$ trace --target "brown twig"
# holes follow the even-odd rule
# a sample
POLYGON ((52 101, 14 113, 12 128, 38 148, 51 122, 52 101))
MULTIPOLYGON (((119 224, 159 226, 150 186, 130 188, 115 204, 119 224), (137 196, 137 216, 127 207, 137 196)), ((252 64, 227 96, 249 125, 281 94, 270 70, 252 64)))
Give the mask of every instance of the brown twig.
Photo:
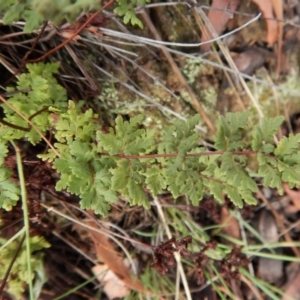
POLYGON ((85 28, 98 14, 111 5, 115 0, 109 0, 109 2, 104 5, 99 11, 91 15, 87 20, 87 21, 82 24, 74 33, 70 35, 71 36, 59 45, 53 49, 49 51, 40 57, 39 58, 27 61, 31 63, 40 61, 44 59, 55 52, 62 48, 66 45, 85 28))
POLYGON ((44 32, 46 27, 48 23, 49 22, 44 22, 44 23, 38 35, 35 39, 29 51, 27 52, 23 58, 20 66, 14 74, 6 81, 4 85, 8 85, 12 79, 20 73, 24 68, 26 64, 26 60, 31 53, 32 53, 41 37, 44 32))
POLYGON ((21 64, 25 65, 25 62, 30 54, 32 53, 36 46, 39 40, 44 32, 46 27, 48 23, 46 20, 43 25, 37 37, 32 45, 30 49, 25 55, 22 60, 23 60, 23 63, 21 64))

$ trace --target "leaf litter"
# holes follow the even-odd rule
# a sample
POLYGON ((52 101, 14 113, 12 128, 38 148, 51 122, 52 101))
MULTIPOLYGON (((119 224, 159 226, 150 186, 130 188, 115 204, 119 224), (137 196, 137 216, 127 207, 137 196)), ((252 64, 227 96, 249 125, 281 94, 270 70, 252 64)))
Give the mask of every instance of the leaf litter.
MULTIPOLYGON (((172 256, 175 252, 179 252, 189 260, 194 252, 197 253, 195 263, 198 268, 194 269, 186 265, 186 272, 191 287, 199 288, 199 282, 206 282, 203 269, 211 260, 210 251, 217 247, 214 241, 184 240, 188 233, 193 232, 191 225, 214 226, 223 225, 223 232, 235 239, 240 239, 239 225, 237 219, 233 218, 228 222, 229 211, 233 208, 226 202, 222 204, 209 205, 209 199, 205 199, 198 208, 186 204, 184 197, 178 197, 176 204, 170 195, 163 195, 162 199, 167 213, 171 210, 183 211, 192 220, 191 224, 180 220, 188 227, 173 230, 176 238, 169 240, 162 234, 154 206, 149 214, 134 208, 129 208, 125 201, 113 207, 109 218, 116 224, 138 241, 144 241, 148 246, 153 245, 154 258, 148 253, 136 249, 125 238, 122 243, 138 257, 142 269, 150 262, 175 282, 176 270, 172 256), (155 229, 156 237, 150 237, 155 229), (197 249, 192 252, 193 246, 197 249)), ((46 252, 48 261, 47 265, 48 273, 51 277, 48 286, 44 289, 43 299, 53 299, 63 291, 63 284, 70 286, 82 283, 82 278, 92 276, 90 270, 94 270, 93 264, 89 263, 75 250, 59 238, 54 238, 51 232, 57 229, 70 241, 74 242, 78 248, 88 253, 95 253, 96 268, 107 269, 106 275, 99 279, 110 298, 126 296, 132 290, 147 293, 149 287, 140 282, 139 274, 135 280, 125 262, 120 249, 109 240, 107 236, 89 229, 89 238, 76 230, 70 230, 67 225, 49 212, 36 218, 40 223, 35 230, 48 238, 54 246, 46 252), (108 284, 120 284, 120 289, 111 288, 108 284), (79 269, 87 271, 85 276, 79 269), (119 294, 110 294, 118 290, 119 294), (45 294, 53 292, 47 298, 45 294), (98 260, 103 263, 99 267, 98 260), (54 262, 50 267, 49 261, 54 262)), ((266 27, 265 34, 260 33, 265 29, 256 28, 252 35, 245 32, 234 38, 239 52, 231 53, 239 71, 251 76, 263 67, 271 73, 272 61, 275 66, 279 64, 280 56, 285 56, 290 71, 294 72, 293 65, 289 60, 284 49, 280 52, 280 42, 282 38, 282 29, 281 22, 274 21, 274 16, 278 19, 283 19, 283 5, 285 10, 291 12, 286 1, 273 1, 254 1, 266 19, 261 23, 265 23, 266 27), (277 54, 277 60, 272 52, 274 44, 278 45, 277 54), (259 50, 271 51, 273 55, 269 55, 259 50), (252 46, 257 43, 259 48, 252 46)), ((79 72, 77 66, 70 66, 62 61, 62 68, 65 73, 61 75, 61 81, 67 89, 70 96, 75 99, 91 99, 95 92, 95 82, 88 76, 92 65, 85 64, 85 57, 82 50, 72 44, 71 48, 68 52, 72 60, 81 66, 79 72), (81 80, 82 73, 87 80, 81 80)), ((177 76, 171 80, 172 84, 156 94, 166 99, 166 90, 177 93, 181 92, 182 79, 176 66, 170 67, 175 61, 171 59, 166 63, 169 52, 162 52, 165 58, 159 54, 140 50, 136 52, 146 61, 151 62, 144 76, 151 72, 155 74, 155 80, 163 78, 162 85, 167 85, 166 75, 177 72, 177 76), (161 69, 153 66, 155 64, 160 64, 161 69)), ((29 193, 34 200, 39 199, 40 190, 46 189, 54 194, 53 187, 53 178, 57 178, 56 172, 47 171, 49 166, 42 164, 38 164, 34 167, 34 162, 28 162, 27 178, 29 182, 29 193)), ((239 296, 245 292, 239 282, 238 267, 243 264, 246 269, 249 262, 242 254, 240 249, 235 248, 230 252, 217 265, 222 275, 235 290, 239 296)), ((234 12, 238 12, 240 1, 212 1, 212 8, 221 8, 221 10, 210 10, 207 17, 219 35, 228 27, 235 23, 234 12)), ((125 73, 116 75, 113 80, 124 79, 125 75, 135 76, 133 68, 125 67, 124 59, 119 65, 112 57, 118 57, 116 53, 104 47, 106 53, 97 53, 97 49, 93 48, 99 59, 106 70, 125 69, 125 73)), ((278 219, 272 219, 271 223, 264 224, 269 218, 264 207, 260 216, 254 207, 246 207, 240 211, 246 220, 251 220, 258 215, 263 228, 258 231, 263 235, 264 230, 277 231, 278 219)), ((292 213, 287 216, 284 212, 282 217, 288 225, 292 226, 297 223, 297 217, 299 210, 299 190, 284 186, 285 193, 291 201, 289 203, 292 213)), ((287 292, 281 299, 286 299, 288 295, 297 299, 299 295, 298 285, 299 275, 299 264, 296 264, 294 275, 288 278, 284 285, 277 284, 287 292)), ((152 36, 157 35, 157 31, 161 31, 163 39, 170 38, 173 42, 171 34, 167 35, 172 27, 171 18, 163 16, 160 9, 156 18, 165 20, 165 26, 152 31, 152 36)), ((213 86, 220 80, 212 77, 213 71, 208 74, 202 72, 195 81, 198 85, 194 89, 203 89, 203 81, 213 86)), ((69 299, 89 299, 93 297, 91 292, 98 283, 94 283, 74 294, 69 299)), ((255 270, 258 277, 265 279, 271 275, 268 271, 268 266, 260 260, 253 263, 259 265, 255 270)), ((1 211, 1 218, 6 225, 20 216, 20 207, 16 207, 10 215, 1 211)), ((180 105, 171 107, 174 111, 187 114, 194 112, 188 101, 184 102, 181 98, 180 105)), ((63 212, 74 216, 82 221, 84 213, 79 213, 58 203, 48 199, 55 206, 59 206, 63 212)), ((58 194, 62 201, 75 205, 78 199, 71 197, 67 192, 58 194)), ((46 39, 38 51, 48 51, 54 46, 50 43, 59 43, 57 37, 48 44, 46 39)), ((104 126, 111 122, 111 112, 106 109, 104 105, 92 104, 99 110, 108 114, 104 117, 109 121, 104 126)), ((271 191, 271 195, 268 199, 269 203, 279 203, 283 199, 275 191, 271 191)), ((298 109, 288 111, 288 115, 294 118, 293 127, 294 131, 300 130, 299 124, 293 115, 298 109)), ((24 159, 32 161, 30 155, 34 149, 24 150, 24 159)), ((16 58, 21 56, 22 52, 17 47, 10 51, 16 58)), ((209 237, 219 241, 219 237, 214 230, 209 230, 209 237)), ((166 9, 162 11, 174 16, 174 20, 178 21, 178 15, 172 10, 166 9)), ((290 231, 291 240, 297 240, 298 229, 290 231)), ((223 104, 224 110, 236 110, 229 104, 223 104)), ((160 22, 154 19, 146 26, 156 25, 160 22)), ((122 110, 115 105, 120 99, 115 100, 113 107, 114 111, 122 110)), ((247 237, 251 243, 255 240, 251 234, 247 232, 247 237)), ((124 98, 130 98, 135 93, 123 93, 124 98)), ((224 78, 218 68, 214 73, 221 78, 224 78)), ((215 285, 210 299, 216 299, 215 285)), ((148 86, 144 90, 146 94, 155 87, 148 86)), ((283 280, 282 270, 276 278, 283 280)), ((194 24, 188 18, 187 22, 191 28, 194 24)), ((8 159, 6 163, 13 167, 13 162, 8 159)), ((288 41, 292 45, 298 40, 292 39, 288 41)), ((97 37, 101 39, 102 33, 97 32, 97 37)), ((220 290, 227 290, 218 283, 220 290)), ((175 63, 182 64, 180 60, 176 58, 175 63)), ((16 47, 21 40, 15 40, 16 47)), ((87 35, 94 35, 91 30, 87 35)), ((53 58, 59 60, 59 55, 53 58)), ((111 100, 109 95, 105 100, 111 100)), ((297 10, 296 4, 292 9, 297 10)), ((202 42, 206 37, 202 35, 202 42)), ((166 107, 170 103, 163 103, 166 107)), ((207 46, 201 49, 208 50, 207 46)), ((296 38, 296 33, 291 35, 296 38)), ((273 107, 275 102, 270 102, 273 107)), ((191 39, 195 39, 196 33, 191 39)), ((8 56, 6 48, 4 52, 8 56)), ((221 103, 227 102, 221 99, 221 103)), ((264 236, 266 243, 268 238, 264 236)), ((96 224, 90 223, 91 227, 96 224)))

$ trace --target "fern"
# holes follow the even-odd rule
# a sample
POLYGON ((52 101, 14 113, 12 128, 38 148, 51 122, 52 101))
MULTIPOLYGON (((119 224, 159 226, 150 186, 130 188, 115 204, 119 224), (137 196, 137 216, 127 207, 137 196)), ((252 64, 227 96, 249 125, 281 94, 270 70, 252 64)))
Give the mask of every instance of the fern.
MULTIPOLYGON (((26 128, 28 127, 28 122, 18 115, 16 111, 20 112, 28 118, 43 108, 54 105, 59 109, 66 109, 67 101, 66 91, 58 84, 54 76, 58 71, 59 65, 55 63, 47 64, 38 63, 36 64, 27 65, 28 73, 24 73, 18 78, 17 88, 7 88, 7 92, 17 92, 12 96, 10 97, 9 102, 14 108, 15 110, 13 110, 5 104, 1 104, 5 113, 5 121, 26 128)), ((2 128, 2 137, 7 140, 19 139, 25 136, 34 145, 42 139, 35 130, 30 130, 24 134, 24 131, 8 127, 2 128)), ((38 127, 41 132, 44 133, 48 130, 50 124, 48 119, 50 114, 50 110, 48 110, 39 114, 32 119, 33 124, 38 127)))
POLYGON ((218 129, 215 138, 215 146, 217 150, 226 150, 230 151, 242 149, 246 148, 245 140, 243 139, 244 135, 243 135, 248 128, 248 123, 244 122, 249 118, 249 112, 239 112, 235 113, 228 113, 226 117, 220 116, 217 128, 218 129))
POLYGON ((19 187, 9 178, 12 176, 12 171, 8 168, 3 165, 4 163, 5 158, 8 152, 8 149, 6 143, 0 137, 0 208, 4 208, 6 210, 11 210, 12 208, 17 202, 19 199, 20 191, 19 187))
MULTIPOLYGON (((257 190, 257 184, 247 171, 249 156, 256 155, 258 164, 258 174, 263 177, 263 184, 282 190, 282 180, 288 181, 293 186, 297 186, 299 179, 297 169, 294 165, 299 161, 298 137, 289 137, 278 144, 273 156, 263 146, 270 145, 275 148, 271 143, 274 134, 279 128, 282 118, 266 119, 259 125, 253 128, 252 141, 247 142, 248 122, 249 113, 229 114, 219 119, 218 130, 214 139, 217 152, 207 152, 198 145, 201 136, 195 128, 199 121, 198 115, 191 118, 186 122, 178 121, 163 130, 161 143, 156 141, 153 131, 142 129, 143 116, 139 115, 126 122, 118 115, 115 127, 110 129, 108 134, 98 129, 96 135, 96 144, 76 144, 78 152, 74 152, 74 140, 66 140, 70 153, 64 153, 61 158, 54 159, 54 165, 61 174, 61 178, 57 185, 58 190, 65 189, 80 196, 82 207, 87 208, 97 208, 97 213, 108 214, 109 204, 117 201, 117 196, 121 195, 127 199, 131 205, 142 205, 148 209, 149 205, 145 190, 150 190, 154 196, 168 189, 176 199, 179 195, 187 195, 194 205, 198 204, 205 194, 212 194, 218 202, 222 202, 226 194, 237 207, 242 207, 243 203, 255 204, 256 200, 253 195, 257 190), (101 187, 97 191, 95 180, 98 174, 94 165, 95 161, 101 165, 101 187), (253 152, 253 146, 258 150, 253 152)), ((62 130, 61 123, 66 116, 64 114, 57 123, 57 128, 62 130)), ((88 124, 94 124, 92 113, 88 124)), ((72 115, 76 109, 73 104, 69 104, 74 111, 68 115, 72 115)), ((57 129, 56 135, 60 140, 61 134, 57 129)), ((90 135, 94 141, 95 134, 90 131, 90 135)), ((60 144, 56 149, 62 149, 64 144, 60 144)), ((71 133, 74 139, 76 135, 71 133)))
MULTIPOLYGON (((154 196, 167 190, 176 198, 182 195, 187 195, 193 204, 197 205, 206 194, 211 194, 220 203, 226 195, 237 207, 242 207, 243 203, 256 204, 254 194, 258 189, 256 181, 248 172, 256 171, 264 186, 276 188, 283 193, 282 182, 287 182, 291 188, 300 187, 300 155, 299 151, 300 135, 292 135, 282 138, 276 146, 274 136, 283 121, 283 117, 265 118, 253 128, 248 127, 249 112, 230 113, 225 117, 221 116, 217 123, 217 131, 213 139, 216 151, 208 151, 198 144, 202 137, 196 128, 199 122, 199 116, 190 117, 186 122, 177 120, 162 131, 160 141, 156 140, 156 131, 142 128, 144 118, 141 114, 126 121, 120 115, 116 118, 114 127, 107 132, 103 132, 92 109, 82 111, 82 101, 77 104, 71 101, 67 105, 65 92, 57 83, 53 76, 58 69, 56 64, 41 65, 42 64, 28 66, 29 72, 20 77, 16 89, 21 92, 11 97, 8 102, 29 117, 44 105, 50 106, 47 110, 33 118, 32 122, 43 132, 51 130, 56 138, 55 151, 49 149, 47 153, 37 156, 52 163, 54 169, 61 175, 56 185, 57 191, 65 190, 80 197, 81 208, 92 209, 97 213, 107 215, 112 204, 118 202, 119 196, 125 197, 131 205, 141 205, 150 208, 147 190, 154 196), (250 156, 253 165, 253 158, 257 163, 257 170, 248 170, 250 156)), ((0 205, 9 210, 16 203, 19 193, 18 186, 10 180, 11 172, 4 164, 7 153, 6 143, 12 139, 27 138, 33 145, 41 139, 31 128, 28 132, 1 125, 0 129, 3 134, 0 143, 0 205)), ((6 121, 26 127, 28 123, 3 103, 6 121)))
POLYGON ((277 132, 280 126, 284 119, 281 115, 277 117, 271 119, 267 118, 263 118, 262 123, 262 125, 256 125, 253 132, 252 149, 255 151, 260 151, 264 153, 270 153, 274 150, 274 146, 273 143, 274 139, 273 137, 277 132))
MULTIPOLYGON (((54 76, 58 71, 59 64, 40 64, 27 65, 28 73, 23 73, 19 78, 16 87, 11 87, 7 88, 7 92, 17 92, 8 99, 8 103, 15 109, 28 118, 44 107, 54 105, 61 110, 66 110, 67 106, 67 102, 66 91, 57 82, 54 76)), ((7 143, 15 139, 25 138, 34 145, 41 140, 40 135, 33 129, 29 127, 27 121, 20 117, 15 110, 12 110, 7 104, 1 103, 3 109, 5 114, 5 121, 28 130, 26 131, 7 126, 1 124, 0 129, 1 134, 0 143, 0 207, 9 210, 17 203, 20 194, 20 190, 17 184, 11 180, 12 171, 5 166, 5 159, 8 151, 7 147, 7 143)), ((37 126, 42 133, 46 133, 49 129, 51 125, 49 119, 51 113, 48 109, 36 116, 31 120, 34 125, 37 126)))
POLYGON ((126 24, 130 22, 132 25, 136 25, 140 27, 140 28, 144 28, 142 23, 137 17, 134 10, 136 6, 145 6, 148 2, 149 4, 150 0, 133 0, 129 1, 123 0, 117 0, 119 6, 113 11, 119 15, 119 16, 123 16, 123 20, 124 24, 126 24))

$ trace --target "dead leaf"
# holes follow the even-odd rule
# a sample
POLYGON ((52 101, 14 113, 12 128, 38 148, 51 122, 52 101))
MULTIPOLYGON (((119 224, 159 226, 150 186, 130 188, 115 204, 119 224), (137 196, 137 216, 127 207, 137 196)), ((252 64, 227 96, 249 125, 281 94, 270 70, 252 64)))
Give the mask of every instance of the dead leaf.
POLYGON ((222 232, 223 232, 231 237, 236 238, 234 239, 239 239, 241 238, 240 233, 239 225, 237 220, 232 216, 230 214, 228 208, 224 207, 222 207, 221 212, 221 224, 225 224, 226 225, 222 228, 222 232))
MULTIPOLYGON (((262 13, 264 18, 266 18, 267 32, 267 37, 266 39, 269 46, 273 46, 278 37, 278 23, 275 19, 274 21, 273 6, 273 1, 271 0, 265 0, 263 1, 259 0, 252 0, 260 9, 262 13)), ((279 1, 281 0, 277 0, 277 2, 279 1)))
MULTIPOLYGON (((208 18, 212 26, 215 30, 218 35, 223 31, 228 21, 231 17, 231 14, 227 11, 232 11, 232 12, 236 10, 240 2, 240 0, 230 1, 232 0, 213 0, 211 7, 208 14, 208 18)), ((205 42, 209 40, 213 37, 210 31, 206 25, 205 27, 202 34, 201 42, 205 42)), ((209 50, 211 45, 210 43, 207 44, 201 45, 201 49, 204 53, 205 52, 209 50)))
MULTIPOLYGON (((77 30, 70 28, 72 29, 67 28, 66 29, 62 29, 58 31, 58 34, 65 38, 65 39, 69 39, 75 32, 77 30)), ((77 41, 81 39, 80 35, 77 35, 72 38, 73 41, 77 41)))
POLYGON ((300 271, 299 269, 297 273, 295 276, 292 281, 288 284, 285 290, 285 294, 282 298, 282 300, 296 299, 300 299, 300 284, 299 286, 300 278, 300 271))
MULTIPOLYGON (((251 0, 258 6, 266 20, 267 30, 267 35, 266 40, 269 46, 273 46, 275 42, 278 38, 282 38, 282 26, 278 25, 278 21, 274 19, 273 9, 275 13, 276 18, 281 19, 283 18, 283 7, 282 0, 251 0)), ((224 30, 228 21, 231 17, 230 11, 234 12, 237 8, 240 3, 240 0, 233 1, 229 0, 213 0, 210 10, 208 14, 208 18, 212 25, 218 35, 224 30)), ((207 25, 205 27, 202 36, 201 42, 205 42, 212 38, 212 35, 209 30, 207 25)), ((205 52, 210 49, 211 44, 206 44, 201 46, 201 50, 205 52)), ((281 43, 279 46, 278 52, 281 56, 281 43)))
MULTIPOLYGON (((92 239, 94 243, 97 255, 100 260, 103 261, 110 271, 114 273, 125 285, 127 288, 144 293, 152 294, 150 291, 146 290, 140 281, 131 274, 128 268, 125 264, 122 258, 119 253, 115 251, 113 243, 109 241, 107 236, 96 231, 90 230, 89 232, 92 239)), ((98 228, 95 222, 91 220, 87 220, 87 224, 93 227, 98 228)))
POLYGON ((103 285, 103 291, 105 292, 109 299, 119 298, 123 298, 129 295, 129 290, 128 288, 123 281, 118 278, 105 264, 101 265, 97 265, 92 268, 93 273, 97 276, 98 281, 103 285))
MULTIPOLYGON (((74 24, 68 26, 60 29, 59 28, 58 32, 61 36, 67 39, 71 37, 92 15, 93 14, 85 14, 74 24)), ((103 14, 98 14, 90 23, 86 25, 85 30, 97 35, 101 39, 102 35, 99 31, 98 33, 98 28, 102 26, 105 26, 108 20, 107 20, 103 14)), ((79 41, 77 40, 81 39, 80 35, 76 35, 72 40, 75 41, 79 41)))
POLYGON ((287 183, 283 184, 283 188, 286 193, 288 196, 292 201, 296 211, 300 211, 300 191, 298 190, 291 190, 288 185, 289 184, 285 184, 287 183))

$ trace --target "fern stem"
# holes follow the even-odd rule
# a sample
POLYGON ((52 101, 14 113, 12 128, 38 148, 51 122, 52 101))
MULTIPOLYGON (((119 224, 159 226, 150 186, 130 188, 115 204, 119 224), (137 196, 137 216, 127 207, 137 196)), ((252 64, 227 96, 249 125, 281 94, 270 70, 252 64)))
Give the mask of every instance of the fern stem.
POLYGON ((26 245, 26 256, 27 262, 28 280, 29 290, 30 300, 34 300, 33 286, 32 281, 32 276, 31 257, 30 236, 30 225, 28 215, 27 197, 26 192, 25 181, 22 162, 20 151, 20 148, 16 146, 16 144, 12 141, 11 141, 16 153, 18 172, 20 184, 23 212, 24 224, 26 241, 25 239, 26 245))
MULTIPOLYGON (((167 158, 174 157, 174 158, 178 156, 178 153, 155 154, 137 155, 131 155, 119 154, 111 155, 108 153, 99 153, 100 155, 105 156, 109 156, 127 159, 129 160, 132 159, 139 159, 160 158, 167 158)), ((206 152, 194 153, 187 153, 186 152, 185 157, 195 157, 207 155, 221 155, 227 152, 225 151, 204 151, 206 152)), ((229 151, 234 155, 249 155, 247 156, 253 155, 257 155, 258 152, 249 150, 244 150, 246 151, 229 151)))

